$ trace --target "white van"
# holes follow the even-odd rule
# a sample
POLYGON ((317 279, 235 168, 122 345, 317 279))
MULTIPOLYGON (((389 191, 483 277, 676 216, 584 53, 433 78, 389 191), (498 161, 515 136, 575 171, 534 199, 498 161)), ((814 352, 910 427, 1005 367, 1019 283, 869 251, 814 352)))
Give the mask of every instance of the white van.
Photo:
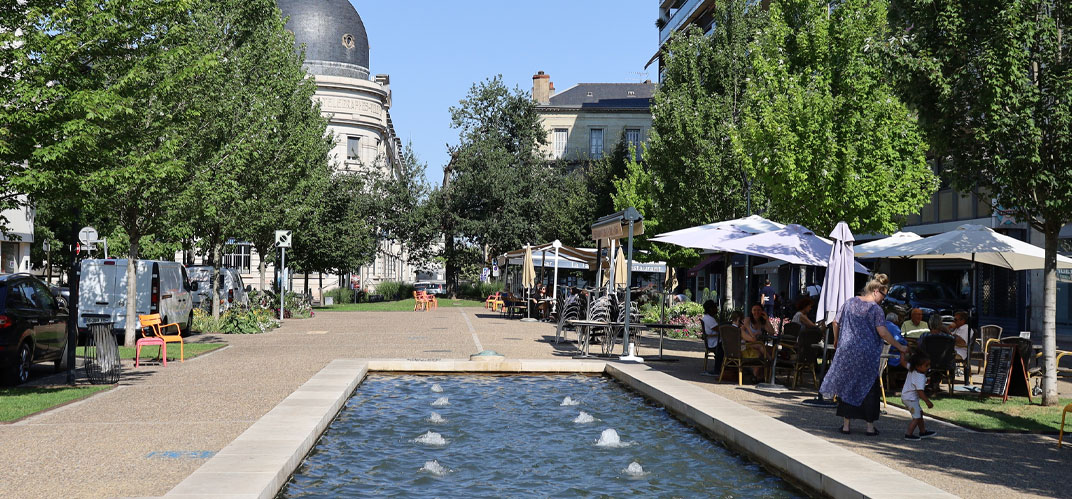
MULTIPOLYGON (((113 331, 121 337, 126 326, 127 259, 108 260, 88 259, 81 262, 81 272, 78 290, 78 326, 80 333, 88 331, 88 324, 96 322, 111 322, 113 331)), ((192 323, 192 300, 189 280, 184 266, 178 262, 170 261, 136 260, 136 313, 140 315, 158 313, 165 324, 174 322, 179 323, 183 334, 187 334, 192 323)))
MULTIPOLYGON (((221 305, 220 310, 223 311, 237 305, 242 306, 248 305, 248 286, 245 285, 241 275, 235 268, 218 268, 219 276, 218 282, 222 281, 222 286, 219 286, 219 297, 221 305)), ((201 308, 207 311, 211 311, 211 301, 212 289, 209 284, 213 270, 212 266, 191 266, 186 268, 191 283, 197 282, 197 289, 192 292, 194 308, 201 308)))

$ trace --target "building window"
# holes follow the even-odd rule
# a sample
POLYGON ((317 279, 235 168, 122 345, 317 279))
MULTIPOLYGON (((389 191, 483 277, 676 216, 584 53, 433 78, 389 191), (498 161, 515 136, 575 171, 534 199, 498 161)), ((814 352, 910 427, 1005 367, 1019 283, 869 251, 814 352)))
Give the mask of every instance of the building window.
POLYGON ((594 128, 590 130, 590 156, 594 159, 601 159, 603 155, 604 143, 604 130, 600 128, 594 128))
POLYGON ((347 136, 347 146, 346 159, 352 161, 359 161, 361 156, 360 153, 360 137, 352 136, 347 136))
POLYGON ((634 159, 638 161, 641 159, 641 129, 625 129, 625 135, 628 146, 634 151, 634 159))
POLYGON ((553 132, 553 155, 554 159, 562 159, 565 155, 566 147, 568 136, 568 129, 562 128, 556 128, 553 132))
POLYGON ((233 268, 248 272, 251 267, 251 243, 235 243, 228 245, 229 252, 223 255, 222 262, 223 267, 233 268))

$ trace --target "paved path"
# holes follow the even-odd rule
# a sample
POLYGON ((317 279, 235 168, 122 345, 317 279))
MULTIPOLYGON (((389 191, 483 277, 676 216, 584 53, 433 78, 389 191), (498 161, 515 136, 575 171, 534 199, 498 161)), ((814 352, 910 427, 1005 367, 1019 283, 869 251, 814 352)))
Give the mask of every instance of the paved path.
MULTIPOLYGON (((554 358, 576 354, 572 344, 553 345, 553 325, 502 319, 481 309, 442 309, 425 313, 402 312, 320 313, 313 319, 287 321, 282 328, 263 335, 194 336, 190 341, 226 341, 228 348, 186 362, 136 369, 127 364, 119 387, 86 400, 10 425, 0 425, 0 462, 5 462, 0 497, 99 497, 163 495, 330 361, 339 358, 463 359, 483 348, 494 350, 513 358, 554 358)), ((986 497, 1035 496, 1067 496, 1062 478, 1072 461, 1072 448, 1057 452, 1053 436, 982 434, 940 426, 941 436, 930 441, 910 443, 898 438, 907 422, 906 416, 894 410, 880 422, 881 437, 843 436, 832 430, 839 423, 831 411, 799 406, 806 393, 772 394, 701 378, 699 341, 666 341, 667 353, 682 360, 653 366, 846 447, 865 456, 958 495, 986 497)), ((646 342, 641 355, 656 353, 646 342)), ((56 378, 44 378, 37 383, 57 382, 56 378)))

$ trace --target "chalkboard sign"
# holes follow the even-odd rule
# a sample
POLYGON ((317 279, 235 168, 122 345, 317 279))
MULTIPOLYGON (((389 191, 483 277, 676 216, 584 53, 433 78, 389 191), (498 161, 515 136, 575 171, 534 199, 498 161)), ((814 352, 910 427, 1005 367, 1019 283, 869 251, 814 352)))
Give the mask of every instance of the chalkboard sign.
POLYGON ((1021 357, 1015 344, 998 343, 990 345, 986 359, 986 368, 983 374, 983 382, 980 394, 985 397, 990 396, 999 396, 1006 400, 1008 399, 1010 383, 1014 370, 1017 371, 1018 377, 1026 377, 1021 357))

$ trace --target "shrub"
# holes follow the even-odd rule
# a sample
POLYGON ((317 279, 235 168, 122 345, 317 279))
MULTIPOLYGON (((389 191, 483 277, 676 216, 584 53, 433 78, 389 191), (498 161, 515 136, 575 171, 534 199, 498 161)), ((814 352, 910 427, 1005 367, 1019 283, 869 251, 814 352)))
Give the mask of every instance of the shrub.
POLYGON ((385 281, 377 284, 375 293, 383 295, 386 300, 399 300, 412 297, 414 287, 412 284, 398 281, 385 281))
POLYGON ((226 334, 256 334, 264 332, 278 326, 278 322, 274 318, 273 313, 270 309, 252 308, 236 308, 227 311, 225 314, 221 315, 220 322, 219 332, 226 334))
POLYGON ((344 287, 333 289, 324 293, 324 297, 332 297, 335 304, 354 303, 354 297, 355 293, 352 289, 344 287))
POLYGON ((483 300, 494 293, 503 291, 503 286, 502 282, 478 282, 469 284, 469 283, 460 285, 459 290, 460 297, 463 298, 478 300, 483 300))
POLYGON ((217 333, 221 330, 219 326, 220 321, 214 318, 211 313, 201 308, 195 308, 193 311, 193 319, 191 329, 200 333, 217 333))

